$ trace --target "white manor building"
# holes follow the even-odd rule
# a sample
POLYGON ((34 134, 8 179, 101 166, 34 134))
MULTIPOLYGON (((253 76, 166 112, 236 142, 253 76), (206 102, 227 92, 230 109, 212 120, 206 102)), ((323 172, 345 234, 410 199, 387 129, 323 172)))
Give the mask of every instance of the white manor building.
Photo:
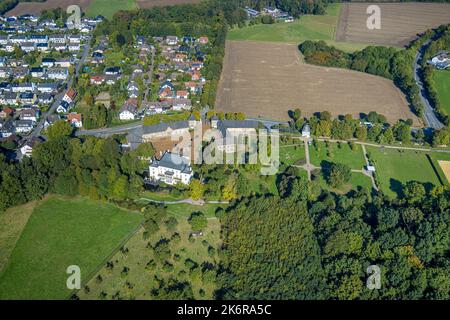
POLYGON ((150 163, 149 170, 149 178, 152 180, 165 182, 166 184, 173 185, 180 183, 187 185, 191 182, 190 181, 193 176, 193 172, 190 166, 190 160, 185 157, 181 156, 177 154, 166 152, 159 161, 155 159, 150 163))

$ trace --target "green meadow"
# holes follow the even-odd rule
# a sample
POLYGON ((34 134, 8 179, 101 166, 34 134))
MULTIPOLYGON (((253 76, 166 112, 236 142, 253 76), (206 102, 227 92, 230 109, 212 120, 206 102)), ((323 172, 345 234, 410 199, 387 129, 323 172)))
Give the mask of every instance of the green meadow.
POLYGON ((80 267, 82 281, 101 265, 104 259, 113 252, 130 233, 137 229, 140 224, 142 217, 139 213, 126 211, 110 204, 93 201, 83 198, 65 198, 53 196, 38 203, 34 209, 10 256, 6 266, 0 275, 0 299, 66 299, 72 292, 67 288, 66 283, 68 276, 66 272, 67 266, 76 265, 80 267))

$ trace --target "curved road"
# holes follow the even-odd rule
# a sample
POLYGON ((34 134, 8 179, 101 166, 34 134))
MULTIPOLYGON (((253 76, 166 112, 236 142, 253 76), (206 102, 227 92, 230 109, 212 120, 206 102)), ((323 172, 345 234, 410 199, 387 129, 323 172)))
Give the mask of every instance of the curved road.
POLYGON ((425 88, 422 81, 420 72, 421 70, 420 63, 422 60, 424 52, 427 47, 431 41, 431 40, 426 41, 417 53, 414 64, 414 76, 416 83, 419 87, 421 100, 424 106, 424 119, 427 126, 436 129, 440 129, 445 126, 440 122, 435 113, 433 108, 430 103, 427 97, 425 88))

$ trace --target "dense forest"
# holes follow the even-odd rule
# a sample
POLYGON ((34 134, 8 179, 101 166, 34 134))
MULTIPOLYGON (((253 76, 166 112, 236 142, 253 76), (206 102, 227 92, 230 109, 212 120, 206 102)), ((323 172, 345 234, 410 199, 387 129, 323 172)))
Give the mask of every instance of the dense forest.
POLYGON ((223 240, 222 265, 218 278, 222 289, 217 292, 217 297, 227 299, 448 299, 450 290, 448 250, 450 245, 449 230, 449 207, 450 191, 438 186, 428 190, 420 183, 412 182, 404 186, 403 196, 397 200, 389 200, 381 194, 372 194, 364 190, 345 195, 339 195, 319 190, 305 179, 293 174, 283 176, 288 183, 284 184, 283 197, 269 195, 241 199, 220 215, 224 230, 223 240), (369 265, 377 265, 381 271, 381 289, 369 290, 365 284, 370 274, 366 271, 369 265))

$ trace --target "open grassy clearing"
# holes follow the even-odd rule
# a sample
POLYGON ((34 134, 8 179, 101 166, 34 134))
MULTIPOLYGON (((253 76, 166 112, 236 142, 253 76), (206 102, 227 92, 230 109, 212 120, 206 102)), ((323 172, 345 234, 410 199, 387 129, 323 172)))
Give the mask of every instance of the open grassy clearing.
POLYGON ((305 164, 305 153, 304 144, 302 143, 298 143, 297 141, 296 145, 284 145, 286 146, 281 145, 279 150, 280 162, 282 164, 290 165, 294 164, 297 165, 301 165, 305 164))
MULTIPOLYGON (((356 172, 352 172, 350 180, 347 184, 338 189, 332 188, 328 185, 322 173, 319 171, 314 175, 313 179, 318 182, 322 189, 326 190, 340 194, 345 194, 353 190, 357 190, 360 188, 365 188, 371 190, 372 188, 372 183, 370 178, 362 173, 356 172)), ((306 173, 306 171, 302 170, 303 171, 306 173)))
POLYGON ((86 10, 86 15, 94 17, 98 15, 101 15, 109 19, 111 19, 115 13, 121 10, 132 10, 138 8, 136 4, 135 0, 92 0, 86 10))
POLYGON ((166 281, 171 277, 175 277, 180 281, 190 281, 195 299, 211 299, 216 288, 215 279, 206 279, 202 277, 199 269, 191 271, 185 265, 185 260, 190 259, 196 262, 200 267, 203 262, 218 264, 219 259, 216 252, 220 242, 220 222, 216 219, 209 219, 207 228, 203 231, 203 235, 192 240, 188 240, 191 228, 185 217, 190 215, 192 208, 183 207, 184 212, 176 215, 178 223, 175 230, 169 231, 164 225, 160 226, 160 230, 151 235, 149 239, 144 240, 143 230, 133 236, 125 245, 127 252, 119 251, 110 260, 114 265, 112 269, 104 268, 87 284, 88 291, 83 288, 77 295, 82 299, 151 299, 150 291, 157 286, 156 276, 166 281), (170 251, 169 257, 164 261, 157 261, 150 246, 154 245, 162 238, 170 239, 175 232, 180 235, 180 241, 171 240, 169 245, 170 251), (153 259, 157 265, 148 269, 147 263, 153 259), (165 261, 173 266, 170 270, 163 267, 165 261), (129 269, 126 273, 122 272, 125 267, 129 269), (98 275, 102 276, 102 281, 98 281, 98 275), (204 289, 204 295, 200 294, 200 289, 204 289))
POLYGON ((342 50, 350 52, 362 49, 367 45, 361 44, 338 42, 334 40, 338 21, 341 4, 329 4, 327 8, 327 15, 305 15, 291 23, 282 22, 271 24, 261 24, 239 28, 231 29, 228 33, 227 40, 251 40, 256 41, 279 42, 298 44, 306 40, 323 40, 330 44, 335 46, 342 50))
POLYGON ((447 115, 450 115, 450 70, 433 70, 433 80, 435 84, 437 92, 442 108, 447 115))
POLYGON ((376 174, 379 185, 382 191, 386 194, 391 196, 395 196, 401 192, 401 184, 410 181, 416 181, 436 185, 440 185, 439 180, 430 163, 425 152, 396 149, 390 149, 374 147, 367 147, 367 151, 377 170, 376 174))
POLYGON ((91 201, 84 198, 64 198, 54 196, 42 201, 36 206, 11 255, 7 266, 0 276, 0 299, 66 299, 71 292, 66 286, 67 275, 66 268, 71 265, 76 265, 80 267, 82 280, 95 270, 110 253, 134 230, 139 226, 142 217, 139 213, 125 211, 110 204, 91 201))
POLYGON ((386 116, 389 122, 394 123, 399 119, 413 119, 414 123, 418 125, 418 119, 411 111, 404 96, 392 81, 384 78, 350 70, 310 65, 302 62, 297 45, 275 42, 237 41, 227 41, 223 69, 217 93, 215 109, 226 112, 244 112, 247 116, 278 120, 289 120, 288 110, 300 108, 303 116, 310 117, 316 112, 327 110, 334 116, 350 114, 355 118, 359 118, 360 114, 375 111, 386 116))
POLYGON ((5 267, 12 252, 35 206, 37 202, 29 202, 29 203, 19 206, 7 209, 6 211, 0 214, 0 274, 5 267))
POLYGON ((365 12, 369 4, 365 3, 347 3, 342 6, 336 37, 337 41, 398 46, 403 46, 407 44, 419 34, 427 30, 450 22, 450 4, 438 3, 376 3, 380 7, 381 15, 381 29, 371 30, 367 28, 367 18, 370 16, 365 12))
POLYGON ((321 141, 317 141, 317 147, 313 145, 310 146, 310 155, 311 163, 316 166, 321 166, 323 161, 329 162, 342 163, 348 165, 352 169, 361 170, 366 163, 364 157, 361 146, 356 144, 353 145, 353 151, 348 143, 336 143, 328 142, 328 148, 326 143, 321 141))

